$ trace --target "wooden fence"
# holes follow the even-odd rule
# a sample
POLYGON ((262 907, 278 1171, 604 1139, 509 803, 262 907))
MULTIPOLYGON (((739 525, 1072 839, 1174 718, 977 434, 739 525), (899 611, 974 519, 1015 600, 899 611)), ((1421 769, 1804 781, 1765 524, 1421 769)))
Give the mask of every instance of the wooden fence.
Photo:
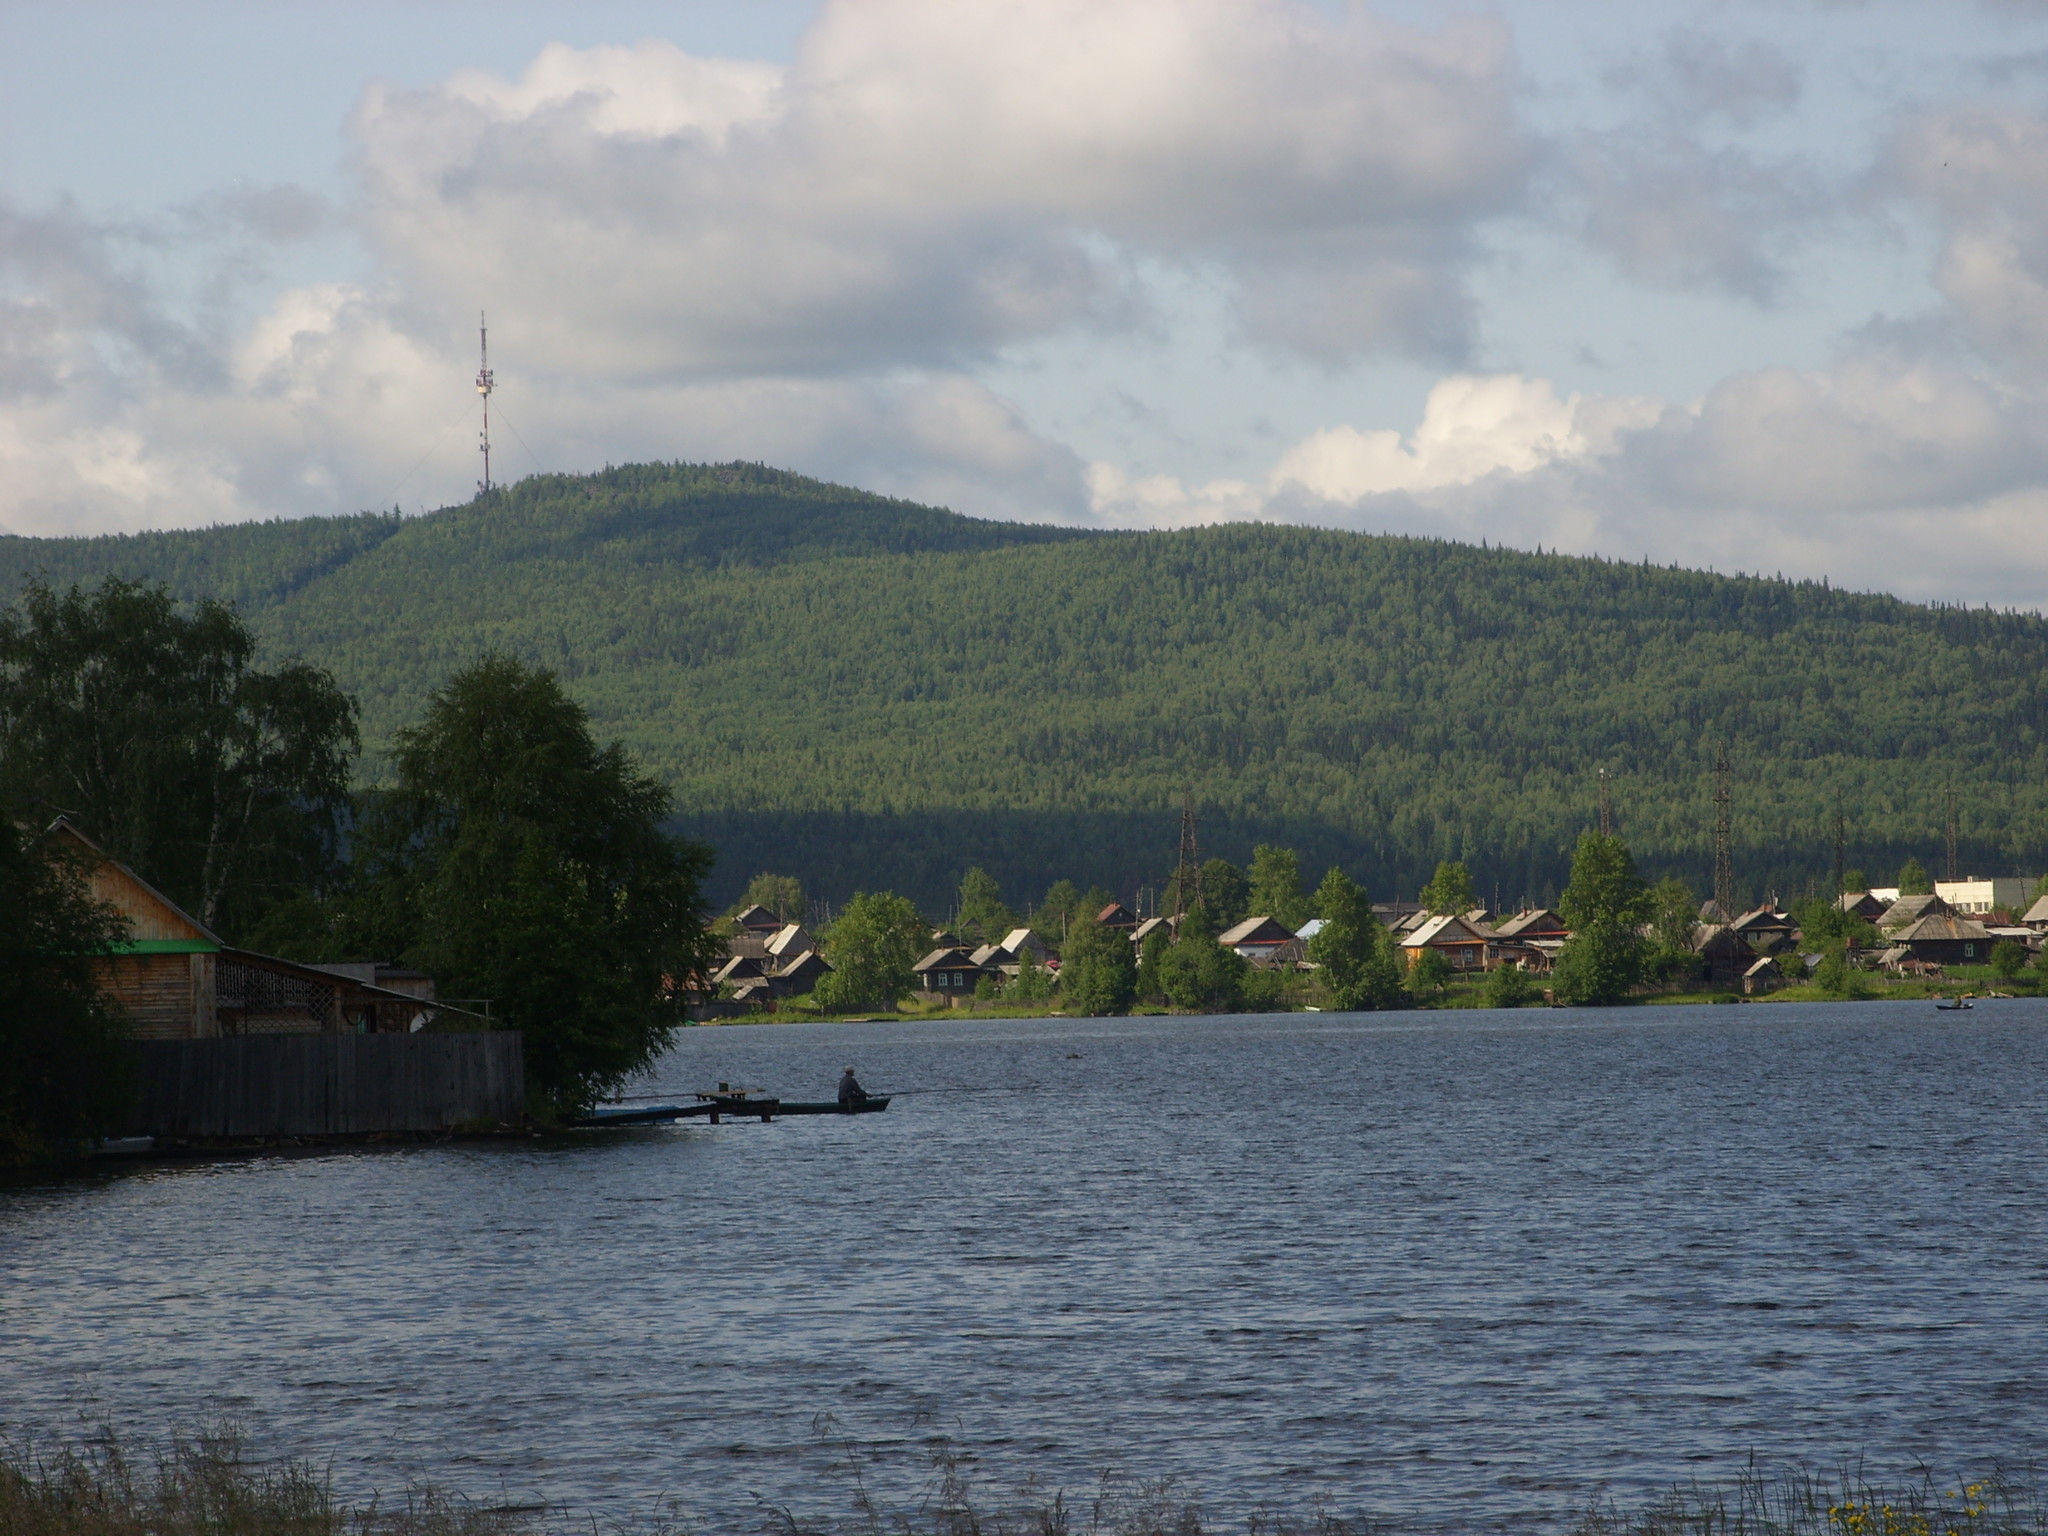
POLYGON ((517 1123, 525 1109, 521 1036, 511 1031, 392 1034, 283 1034, 140 1043, 140 1097, 131 1133, 170 1138, 248 1138, 443 1131, 474 1122, 517 1123))

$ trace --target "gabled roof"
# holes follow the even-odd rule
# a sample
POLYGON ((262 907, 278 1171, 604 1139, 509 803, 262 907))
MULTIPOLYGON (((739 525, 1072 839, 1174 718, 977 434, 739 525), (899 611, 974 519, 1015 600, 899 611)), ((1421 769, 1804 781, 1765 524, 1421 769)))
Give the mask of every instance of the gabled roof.
POLYGON ((1534 933, 1561 933, 1570 931, 1562 919, 1553 909, 1537 908, 1519 912, 1494 925, 1494 932, 1501 937, 1519 937, 1534 933))
POLYGON ((67 840, 90 854, 95 862, 87 880, 93 897, 114 907, 128 921, 131 936, 120 952, 134 952, 171 947, 217 951, 223 945, 220 937, 121 861, 115 859, 66 816, 58 816, 44 834, 67 840))
POLYGON ((1710 925, 1725 925, 1732 921, 1732 914, 1728 913, 1715 898, 1708 898, 1701 906, 1697 915, 1699 922, 1710 925))
POLYGON ((1887 929, 1902 927, 1930 914, 1944 914, 1950 911, 1948 904, 1933 893, 1900 896, 1878 919, 1878 926, 1887 929))
POLYGON ((1868 917, 1875 917, 1883 911, 1886 904, 1867 891, 1857 892, 1845 892, 1837 897, 1836 906, 1838 910, 1868 917))
POLYGON ((720 984, 764 976, 766 971, 760 959, 750 956, 736 956, 727 960, 711 977, 713 984, 720 984))
POLYGON ((1098 924, 1108 927, 1136 927, 1138 918, 1123 903, 1113 901, 1104 907, 1095 917, 1098 924))
POLYGON ((1731 926, 1740 932, 1751 932, 1773 929, 1789 929, 1792 925, 1789 915, 1777 909, 1771 903, 1766 903, 1735 918, 1731 926))
POLYGON ((1029 927, 1019 927, 1009 931, 1001 942, 1001 947, 1013 957, 1020 955, 1024 947, 1029 946, 1043 953, 1047 947, 1042 939, 1029 927))
POLYGON ((1486 938, 1464 919, 1456 915, 1443 915, 1432 918, 1399 941, 1403 947, 1422 948, 1435 944, 1484 943, 1486 938))
POLYGON ((1325 924, 1325 919, 1318 917, 1309 920, 1298 929, 1296 936, 1304 940, 1311 940, 1321 931, 1325 924))
POLYGON ((2048 895, 2043 895, 2030 906, 2022 917, 2021 921, 2028 924, 2041 923, 2048 923, 2048 895))
POLYGON ((1989 940, 1992 936, 1988 929, 1973 920, 1950 913, 1928 913, 1891 936, 1897 944, 1907 944, 1922 941, 1967 940, 1989 940))
POLYGON ((936 948, 911 966, 912 972, 921 973, 942 969, 978 969, 969 951, 962 946, 952 945, 936 948))
POLYGON ((806 949, 815 947, 815 942, 800 924, 791 923, 782 927, 766 941, 767 953, 779 957, 799 953, 806 949))
POLYGON ((783 919, 773 911, 760 904, 753 904, 738 913, 733 920, 743 928, 764 933, 774 931, 784 926, 783 919))
POLYGON ((1000 945, 984 944, 972 950, 970 957, 971 963, 981 966, 1001 964, 1011 958, 1000 945))
POLYGON ((815 949, 806 949, 789 960, 775 973, 776 979, 799 978, 806 975, 832 971, 834 967, 815 949))
POLYGON ((1161 916, 1156 916, 1140 922, 1132 933, 1132 939, 1140 944, 1155 932, 1164 931, 1171 937, 1174 930, 1171 919, 1161 916))
POLYGON ((1217 936, 1216 942, 1225 947, 1234 947, 1242 945, 1280 945, 1294 940, 1297 935, 1270 916, 1250 916, 1217 936))

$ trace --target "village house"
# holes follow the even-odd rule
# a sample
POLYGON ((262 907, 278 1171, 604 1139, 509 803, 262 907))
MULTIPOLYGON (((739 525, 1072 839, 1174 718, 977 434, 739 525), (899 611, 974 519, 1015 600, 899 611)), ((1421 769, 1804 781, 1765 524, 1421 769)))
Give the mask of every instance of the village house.
POLYGON ((1705 981, 1712 987, 1735 987, 1740 985, 1758 958, 1754 950, 1729 923, 1703 925, 1693 931, 1693 949, 1705 964, 1705 981))
POLYGON ((733 920, 741 930, 766 937, 778 931, 785 926, 782 918, 770 909, 758 904, 753 904, 740 911, 733 920))
POLYGON ((1844 893, 1837 897, 1836 906, 1838 910, 1874 923, 1886 910, 1888 904, 1868 891, 1844 893))
POLYGON ((1987 963, 1995 940, 1986 928, 1972 919, 1943 912, 1931 913, 1891 934, 1894 950, 1903 950, 1906 956, 1924 966, 1979 965, 1987 963))
MULTIPOLYGON (((1877 927, 1888 933, 1910 926, 1926 916, 1949 915, 1950 908, 1937 893, 1896 896, 1877 920, 1877 927)), ((1883 894, 1873 890, 1874 896, 1883 894)))
POLYGON ((2033 882, 2022 877, 1968 878, 1956 881, 1934 881, 1934 891, 1954 913, 1980 919, 1998 911, 2010 914, 2022 911, 2031 901, 2033 882))
POLYGON ((1429 918, 1399 940, 1410 968, 1417 965, 1425 952, 1434 950, 1444 955, 1455 971, 1485 970, 1490 935, 1462 916, 1448 914, 1429 918))
POLYGON ((919 996, 926 1001, 941 1001, 953 1004, 972 996, 983 977, 989 973, 974 961, 972 952, 957 944, 936 948, 918 961, 912 968, 919 979, 919 996))
POLYGON ((1795 948, 1798 931, 1796 925, 1788 914, 1768 902, 1739 916, 1729 925, 1757 955, 1770 956, 1785 953, 1795 948))
POLYGON ((1305 945, 1298 935, 1270 916, 1249 917, 1218 935, 1215 942, 1262 969, 1279 968, 1305 959, 1305 945))
POLYGON ((1100 926, 1129 933, 1139 927, 1139 918, 1122 903, 1113 901, 1096 914, 1096 921, 1100 926))
POLYGON ((129 1016, 136 1039, 168 1040, 279 1033, 409 1033, 457 1018, 487 1023, 481 1016, 436 999, 430 978, 394 965, 307 965, 231 946, 121 861, 113 859, 71 821, 61 817, 46 831, 89 858, 87 884, 93 898, 112 907, 126 923, 129 935, 100 960, 101 986, 129 1016))

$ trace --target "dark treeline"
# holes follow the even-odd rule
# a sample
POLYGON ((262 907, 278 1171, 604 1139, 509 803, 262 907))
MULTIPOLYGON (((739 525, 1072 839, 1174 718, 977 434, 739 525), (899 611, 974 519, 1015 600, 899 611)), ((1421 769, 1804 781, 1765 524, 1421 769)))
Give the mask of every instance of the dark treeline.
POLYGON ((751 868, 790 868, 832 900, 882 882, 932 907, 976 863, 1021 890, 1063 875, 1128 895, 1171 865, 1179 791, 1192 787, 1203 810, 1205 847, 1241 861, 1258 841, 1285 841, 1314 866, 1340 862, 1379 897, 1416 890, 1442 859, 1465 860, 1487 900, 1544 899, 1563 888, 1576 835, 1593 819, 1596 772, 1613 774, 1615 818, 1649 874, 1709 883, 1712 752, 1725 739, 1734 757, 1737 875, 1744 901, 1825 879, 1836 813, 1847 817, 1850 863, 1891 870, 1912 854, 1939 862, 1946 790, 1959 794, 1962 859, 1976 873, 2035 872, 2048 857, 2048 624, 2036 616, 1925 606, 1800 583, 1290 527, 1235 525, 1160 534, 1094 534, 984 522, 748 466, 638 465, 585 477, 548 476, 424 518, 375 517, 94 540, 0 540, 0 584, 41 569, 58 582, 113 570, 236 600, 261 639, 325 667, 362 705, 366 772, 384 774, 389 741, 452 671, 489 647, 555 671, 590 716, 670 788, 691 832, 728 850, 710 894, 730 900, 751 868))

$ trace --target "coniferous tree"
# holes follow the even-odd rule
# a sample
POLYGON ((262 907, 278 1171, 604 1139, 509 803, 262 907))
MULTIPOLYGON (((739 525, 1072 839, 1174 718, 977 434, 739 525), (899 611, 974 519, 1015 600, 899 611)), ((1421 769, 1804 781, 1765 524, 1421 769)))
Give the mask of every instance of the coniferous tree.
POLYGON ((757 904, 774 913, 786 924, 806 922, 808 914, 808 905, 801 882, 797 877, 764 872, 754 875, 738 905, 738 911, 757 904))
POLYGON ((1899 874, 1899 891, 1902 896, 1933 894, 1934 888, 1932 879, 1917 857, 1909 857, 1899 874))
POLYGON ((1178 935, 1161 958, 1159 966, 1160 986, 1168 1002, 1181 1010, 1214 1013, 1236 1012, 1241 1002, 1247 963, 1239 956, 1216 942, 1201 907, 1189 911, 1178 935))
POLYGON ((1013 913, 1003 902, 999 885, 985 870, 975 866, 966 872, 959 885, 959 932, 963 940, 992 943, 999 941, 1018 925, 1013 913))

